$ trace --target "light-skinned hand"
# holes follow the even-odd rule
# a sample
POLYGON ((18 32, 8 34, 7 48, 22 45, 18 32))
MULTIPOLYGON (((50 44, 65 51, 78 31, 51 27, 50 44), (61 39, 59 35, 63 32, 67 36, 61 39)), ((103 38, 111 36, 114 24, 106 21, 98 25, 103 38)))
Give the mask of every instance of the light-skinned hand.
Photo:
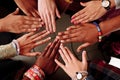
POLYGON ((74 78, 77 71, 78 72, 83 71, 87 71, 87 64, 86 51, 83 51, 82 54, 82 61, 79 61, 71 52, 67 47, 60 46, 60 48, 59 52, 65 64, 62 63, 56 59, 55 60, 55 61, 68 75, 69 76, 72 78, 74 78))
POLYGON ((38 10, 41 18, 45 24, 46 28, 46 30, 51 32, 52 33, 56 31, 56 24, 55 19, 56 17, 60 18, 60 15, 54 0, 38 0, 38 10))
POLYGON ((76 13, 71 17, 71 22, 75 24, 83 23, 92 21, 98 19, 104 15, 107 11, 104 7, 103 8, 101 4, 102 2, 98 0, 99 1, 94 0, 94 1, 85 2, 85 3, 80 2, 81 5, 85 7, 86 8, 84 8, 76 13))

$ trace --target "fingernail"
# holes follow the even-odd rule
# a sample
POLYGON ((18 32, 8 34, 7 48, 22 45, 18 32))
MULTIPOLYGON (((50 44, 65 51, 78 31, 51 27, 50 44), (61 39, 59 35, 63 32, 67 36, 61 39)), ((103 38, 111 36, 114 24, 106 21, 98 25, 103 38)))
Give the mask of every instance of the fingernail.
POLYGON ((51 39, 51 37, 47 38, 50 39, 51 39))
POLYGON ((59 36, 56 36, 57 39, 60 39, 59 36))
POLYGON ((64 40, 61 40, 61 43, 64 43, 64 40))

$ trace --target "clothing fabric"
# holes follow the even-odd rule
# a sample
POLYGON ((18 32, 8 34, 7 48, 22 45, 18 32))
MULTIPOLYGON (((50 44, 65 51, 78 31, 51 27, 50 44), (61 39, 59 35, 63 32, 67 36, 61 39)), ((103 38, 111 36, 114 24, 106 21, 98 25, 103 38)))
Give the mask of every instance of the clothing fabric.
POLYGON ((0 48, 0 59, 7 59, 17 55, 17 53, 16 49, 15 44, 11 42, 11 43, 5 45, 1 45, 0 48))
POLYGON ((120 7, 120 0, 115 0, 116 9, 119 9, 120 7))
POLYGON ((108 64, 105 62, 101 60, 96 60, 98 61, 91 62, 89 66, 89 75, 87 79, 88 80, 120 80, 120 69, 117 68, 113 66, 108 64))

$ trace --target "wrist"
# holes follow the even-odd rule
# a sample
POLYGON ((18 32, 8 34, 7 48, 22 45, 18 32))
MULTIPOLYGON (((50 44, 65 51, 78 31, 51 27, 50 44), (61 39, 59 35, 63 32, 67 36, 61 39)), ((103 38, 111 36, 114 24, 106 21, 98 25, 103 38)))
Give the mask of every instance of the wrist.
POLYGON ((44 80, 45 75, 43 73, 41 69, 37 68, 37 66, 35 65, 29 69, 24 75, 25 76, 29 78, 31 80, 44 80))
POLYGON ((88 72, 86 71, 79 71, 77 72, 76 72, 74 77, 72 77, 72 80, 85 80, 87 78, 88 72))
POLYGON ((93 22, 94 26, 95 25, 98 32, 98 41, 101 42, 103 33, 102 32, 102 31, 99 24, 97 22, 93 22))
POLYGON ((6 32, 4 24, 2 20, 4 19, 0 19, 0 32, 6 32))
POLYGON ((12 43, 15 48, 16 48, 16 53, 17 51, 16 55, 19 55, 20 53, 20 48, 19 44, 17 40, 13 40, 12 43))
POLYGON ((32 67, 26 72, 25 72, 24 76, 28 77, 30 80, 43 80, 45 76, 44 72, 36 65, 32 65, 34 66, 32 67))

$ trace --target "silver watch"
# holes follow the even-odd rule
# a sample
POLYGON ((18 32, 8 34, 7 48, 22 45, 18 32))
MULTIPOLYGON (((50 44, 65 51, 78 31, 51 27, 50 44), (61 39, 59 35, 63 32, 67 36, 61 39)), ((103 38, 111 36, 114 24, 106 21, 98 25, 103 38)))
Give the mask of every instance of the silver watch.
POLYGON ((111 4, 110 0, 102 0, 102 5, 106 10, 110 10, 110 6, 111 4))
POLYGON ((88 74, 88 72, 86 71, 79 71, 81 72, 76 72, 76 76, 71 80, 86 80, 86 78, 88 74))

